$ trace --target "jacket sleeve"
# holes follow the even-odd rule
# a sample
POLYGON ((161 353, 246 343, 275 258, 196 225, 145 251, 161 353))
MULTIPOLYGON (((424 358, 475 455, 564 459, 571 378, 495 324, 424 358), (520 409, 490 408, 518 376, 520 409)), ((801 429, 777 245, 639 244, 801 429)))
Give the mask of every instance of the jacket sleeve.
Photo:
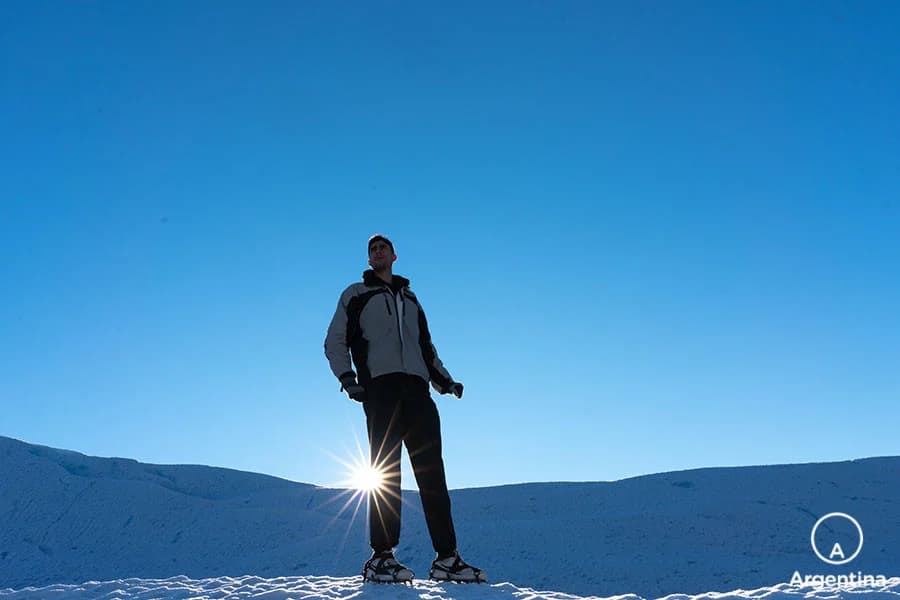
POLYGON ((348 287, 341 295, 333 317, 328 328, 324 344, 325 355, 334 374, 339 380, 343 377, 349 375, 356 376, 353 371, 348 343, 347 329, 348 325, 348 304, 352 295, 352 287, 348 287))
POLYGON ((447 387, 453 383, 452 377, 439 358, 435 347, 432 341, 425 314, 420 304, 416 302, 418 310, 419 342, 423 358, 428 369, 431 380, 438 391, 444 394, 447 387))

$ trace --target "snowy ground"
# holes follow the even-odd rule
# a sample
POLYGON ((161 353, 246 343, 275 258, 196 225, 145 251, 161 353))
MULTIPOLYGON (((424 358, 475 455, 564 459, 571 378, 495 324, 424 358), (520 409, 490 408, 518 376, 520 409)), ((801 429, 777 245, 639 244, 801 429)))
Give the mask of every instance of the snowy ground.
MULTIPOLYGON (((163 579, 131 579, 75 585, 57 585, 19 590, 0 590, 0 600, 152 600, 258 599, 279 600, 319 599, 324 600, 375 599, 424 600, 577 600, 598 596, 578 596, 554 591, 539 591, 506 583, 483 585, 440 584, 426 580, 415 580, 412 586, 386 585, 363 585, 358 578, 318 577, 286 577, 269 579, 247 576, 236 578, 225 577, 194 580, 183 577, 163 579)), ((900 593, 900 578, 894 578, 882 586, 812 587, 798 587, 786 583, 750 590, 737 590, 725 593, 712 592, 696 595, 675 594, 664 597, 668 600, 817 600, 857 598, 861 600, 896 600, 900 593)), ((640 596, 629 594, 609 597, 617 600, 641 600, 640 596)))
MULTIPOLYGON (((369 554, 364 514, 346 490, 327 489, 256 474, 202 466, 149 465, 126 459, 92 457, 0 437, 0 591, 0 598, 217 598, 221 597, 324 598, 416 596, 422 598, 505 596, 544 598, 613 597, 656 598, 679 592, 678 599, 713 596, 707 591, 751 590, 726 597, 799 596, 797 587, 763 587, 789 581, 794 573, 900 575, 900 458, 888 457, 834 463, 703 469, 638 477, 616 482, 538 483, 451 491, 453 508, 463 556, 487 570, 492 582, 512 582, 488 587, 442 586, 423 581, 410 588, 361 588, 356 575, 369 554), (833 567, 816 558, 810 547, 810 530, 818 518, 835 510, 855 515, 865 529, 865 547, 851 565, 833 567)), ((403 531, 397 557, 422 575, 433 557, 417 494, 404 492, 403 531)), ((831 522, 822 532, 853 548, 856 533, 831 522)), ((863 592, 858 586, 837 595, 824 591, 810 597, 832 598, 863 592)), ((897 596, 896 584, 876 593, 897 596)))

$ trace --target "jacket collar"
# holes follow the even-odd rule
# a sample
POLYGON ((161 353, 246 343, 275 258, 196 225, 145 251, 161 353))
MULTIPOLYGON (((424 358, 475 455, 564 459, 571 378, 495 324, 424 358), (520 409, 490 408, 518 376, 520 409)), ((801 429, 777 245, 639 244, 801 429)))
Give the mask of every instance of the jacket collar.
POLYGON ((388 286, 388 284, 378 277, 372 269, 369 269, 363 272, 363 281, 366 285, 374 287, 386 286, 391 287, 392 291, 397 292, 409 286, 409 280, 399 275, 393 275, 391 284, 388 286))

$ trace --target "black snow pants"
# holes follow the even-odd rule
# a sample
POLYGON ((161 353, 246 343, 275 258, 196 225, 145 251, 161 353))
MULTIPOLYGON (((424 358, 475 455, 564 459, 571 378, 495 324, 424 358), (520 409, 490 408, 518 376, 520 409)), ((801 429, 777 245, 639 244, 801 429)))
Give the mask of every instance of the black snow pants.
POLYGON ((428 383, 418 376, 401 373, 392 373, 373 378, 367 385, 364 406, 367 419, 371 464, 383 473, 383 483, 381 489, 370 494, 369 510, 370 543, 374 551, 391 550, 399 544, 401 520, 401 443, 405 443, 417 483, 428 529, 436 552, 440 555, 447 555, 456 549, 456 537, 451 515, 451 506, 443 464, 439 413, 430 395, 428 383))

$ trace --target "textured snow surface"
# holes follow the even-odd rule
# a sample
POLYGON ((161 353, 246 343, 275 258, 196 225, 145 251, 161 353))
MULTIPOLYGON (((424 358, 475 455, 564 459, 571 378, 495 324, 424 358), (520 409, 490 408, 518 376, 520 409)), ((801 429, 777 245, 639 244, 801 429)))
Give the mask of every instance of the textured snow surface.
MULTIPOLYGON (((98 600, 103 599, 142 600, 161 599, 196 600, 232 598, 239 599, 296 600, 303 599, 341 600, 345 599, 458 600, 577 600, 601 596, 580 596, 559 592, 535 590, 506 583, 483 585, 463 585, 440 583, 417 579, 410 585, 385 585, 363 584, 358 577, 343 578, 326 576, 263 578, 247 576, 235 578, 229 577, 194 580, 184 577, 161 579, 131 579, 103 582, 91 582, 78 585, 56 585, 20 590, 0 590, 1 600, 98 600)), ((665 596, 666 600, 780 600, 858 598, 862 600, 896 600, 900 595, 900 578, 893 578, 884 586, 802 587, 785 583, 751 590, 737 590, 725 593, 712 592, 695 595, 676 594, 665 596)), ((640 596, 628 594, 606 597, 617 600, 641 600, 640 596)))

